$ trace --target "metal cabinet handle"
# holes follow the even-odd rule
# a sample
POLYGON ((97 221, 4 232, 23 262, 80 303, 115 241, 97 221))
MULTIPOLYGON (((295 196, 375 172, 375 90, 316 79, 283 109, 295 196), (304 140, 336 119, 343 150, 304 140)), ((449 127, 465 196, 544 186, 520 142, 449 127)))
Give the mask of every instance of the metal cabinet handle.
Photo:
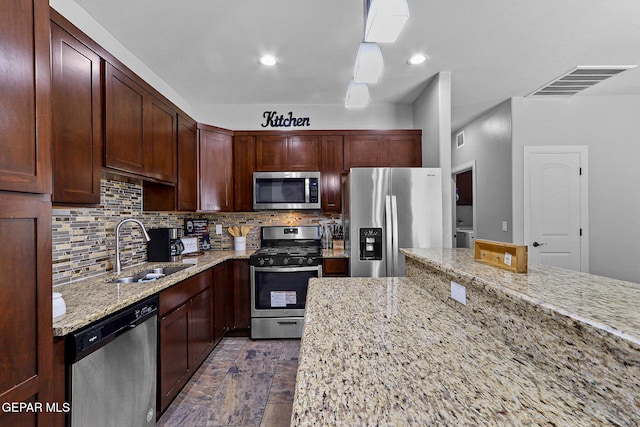
POLYGON ((539 243, 535 241, 532 244, 533 247, 536 247, 546 245, 546 243, 539 243))

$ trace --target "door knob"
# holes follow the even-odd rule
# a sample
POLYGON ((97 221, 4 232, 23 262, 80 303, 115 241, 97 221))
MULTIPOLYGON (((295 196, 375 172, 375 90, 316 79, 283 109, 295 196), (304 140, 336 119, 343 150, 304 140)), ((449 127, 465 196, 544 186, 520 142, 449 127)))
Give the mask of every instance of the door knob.
POLYGON ((536 247, 546 245, 546 243, 539 243, 535 241, 532 244, 533 247, 536 247))

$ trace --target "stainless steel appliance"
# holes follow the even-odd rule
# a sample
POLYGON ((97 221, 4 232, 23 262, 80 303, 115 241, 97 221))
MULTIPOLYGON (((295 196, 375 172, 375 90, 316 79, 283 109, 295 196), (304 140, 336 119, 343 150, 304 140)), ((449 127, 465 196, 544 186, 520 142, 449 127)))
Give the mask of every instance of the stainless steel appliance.
POLYGON ((272 226, 261 228, 261 248, 250 257, 251 311, 251 339, 288 338, 301 338, 308 281, 311 277, 322 277, 322 256, 320 226, 272 226))
POLYGON ((280 210, 303 209, 321 209, 320 194, 321 194, 320 187, 321 185, 320 172, 254 172, 253 177, 253 209, 260 210, 276 209, 280 210))
POLYGON ((182 231, 180 228, 156 228, 147 230, 151 238, 151 239, 147 244, 147 260, 153 262, 172 262, 179 261, 184 250, 184 245, 181 239, 182 231))
POLYGON ((400 277, 405 275, 405 260, 398 248, 419 248, 442 247, 443 232, 442 219, 442 183, 441 170, 437 168, 352 168, 344 184, 343 220, 345 228, 345 250, 349 252, 351 277, 400 277))
POLYGON ((70 368, 71 400, 71 426, 122 426, 127 427, 154 426, 156 417, 156 388, 157 320, 158 298, 154 296, 95 323, 67 337, 67 353, 72 363, 70 368))

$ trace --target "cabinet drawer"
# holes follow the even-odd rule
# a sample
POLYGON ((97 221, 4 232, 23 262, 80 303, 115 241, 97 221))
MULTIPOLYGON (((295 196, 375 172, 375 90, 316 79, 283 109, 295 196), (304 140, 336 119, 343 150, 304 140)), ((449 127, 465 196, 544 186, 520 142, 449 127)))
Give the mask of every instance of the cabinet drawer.
POLYGON ((188 300, 211 285, 211 269, 191 277, 159 293, 159 315, 161 316, 181 305, 188 300))

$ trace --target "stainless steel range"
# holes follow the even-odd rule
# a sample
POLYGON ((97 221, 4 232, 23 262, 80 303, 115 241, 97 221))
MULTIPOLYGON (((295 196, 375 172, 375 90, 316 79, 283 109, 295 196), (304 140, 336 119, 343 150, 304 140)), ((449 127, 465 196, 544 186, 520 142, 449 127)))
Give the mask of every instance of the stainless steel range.
POLYGON ((322 264, 321 231, 319 226, 271 226, 261 228, 261 248, 250 257, 251 293, 251 339, 301 338, 305 307, 308 279, 315 277, 322 277, 322 264))

